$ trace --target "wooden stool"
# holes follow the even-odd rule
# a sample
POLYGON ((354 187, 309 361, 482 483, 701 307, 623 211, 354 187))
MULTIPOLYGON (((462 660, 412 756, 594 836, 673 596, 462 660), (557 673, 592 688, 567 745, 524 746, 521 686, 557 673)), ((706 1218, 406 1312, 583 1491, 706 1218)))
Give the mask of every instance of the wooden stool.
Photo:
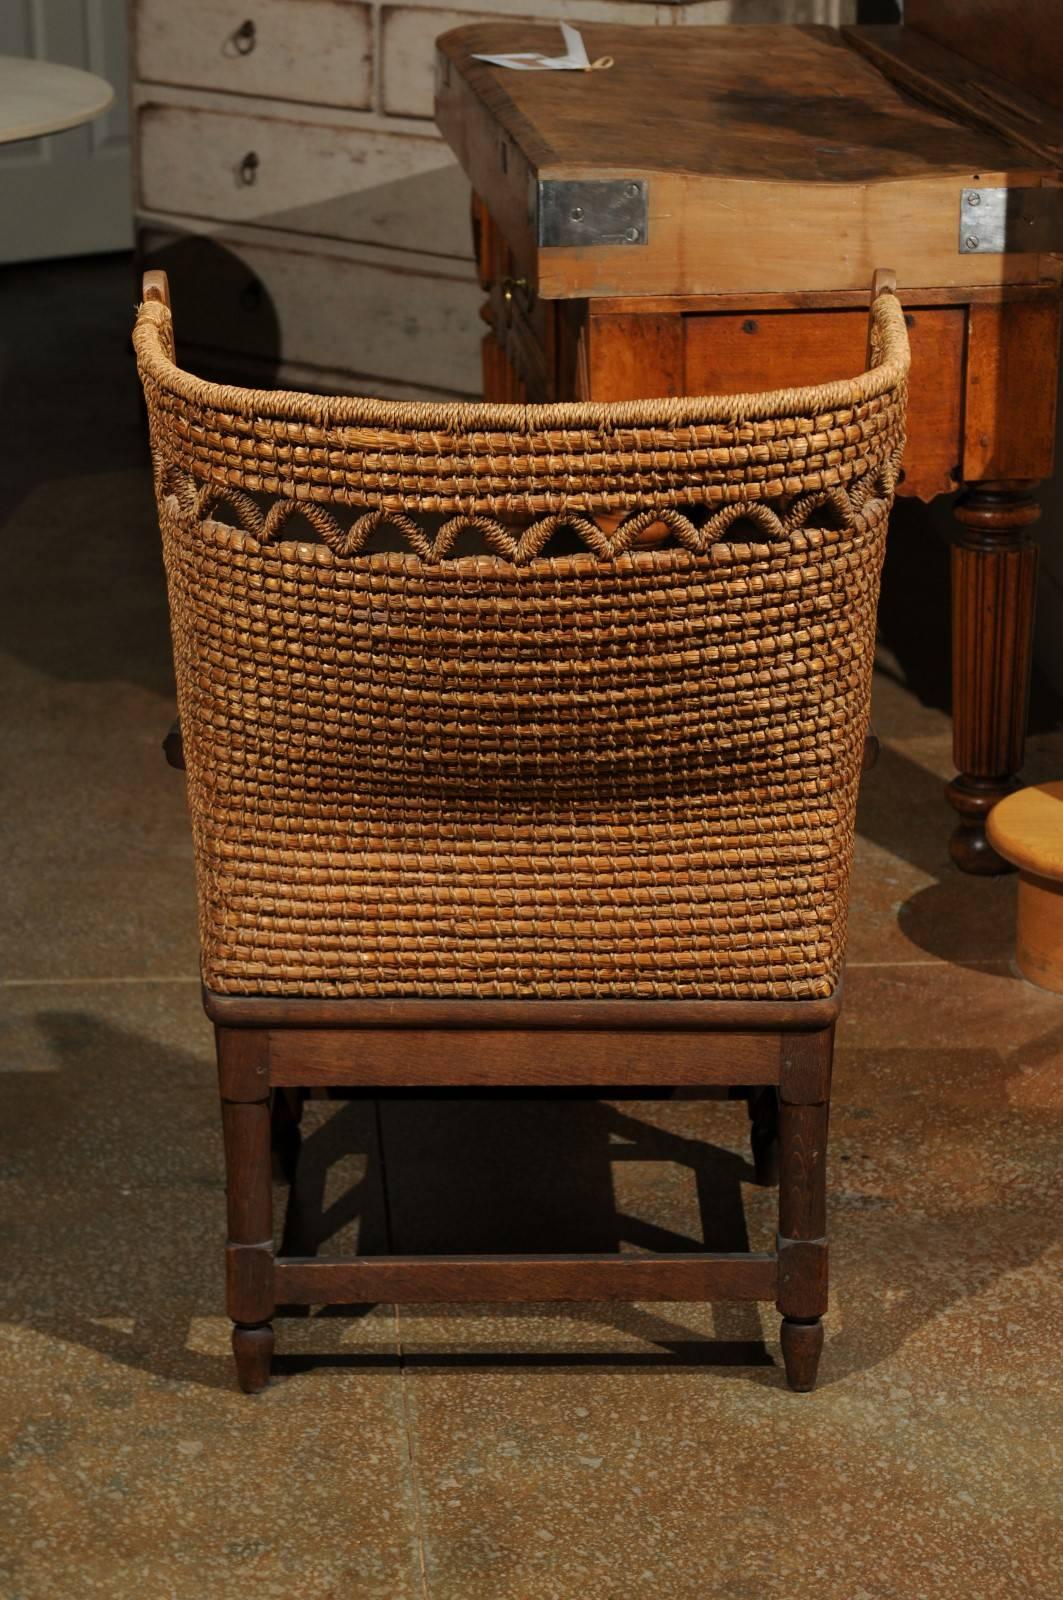
POLYGON ((995 850, 1020 870, 1017 918, 1016 959, 1022 974, 1037 986, 1063 994, 1063 780, 1022 789, 999 802, 988 816, 987 833, 995 850))

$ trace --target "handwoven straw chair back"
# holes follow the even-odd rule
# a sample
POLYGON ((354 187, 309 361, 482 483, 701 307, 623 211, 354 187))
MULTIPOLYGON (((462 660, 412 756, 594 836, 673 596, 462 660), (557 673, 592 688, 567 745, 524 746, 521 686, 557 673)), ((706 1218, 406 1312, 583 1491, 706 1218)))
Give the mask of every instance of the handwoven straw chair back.
POLYGON ((216 387, 174 366, 170 310, 154 300, 141 306, 134 339, 150 420, 197 868, 204 983, 222 993, 306 996, 799 998, 829 995, 839 978, 883 543, 902 445, 909 345, 897 299, 885 292, 871 307, 871 370, 848 382, 766 395, 540 407, 395 403, 216 387))

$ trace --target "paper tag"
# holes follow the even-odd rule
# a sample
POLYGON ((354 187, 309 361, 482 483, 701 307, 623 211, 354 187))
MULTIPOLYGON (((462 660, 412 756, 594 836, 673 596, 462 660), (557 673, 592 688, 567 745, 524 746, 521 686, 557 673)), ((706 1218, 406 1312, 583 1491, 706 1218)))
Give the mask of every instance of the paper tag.
POLYGON ((589 60, 584 42, 579 30, 562 21, 560 26, 567 52, 563 56, 550 57, 534 52, 527 52, 495 55, 489 54, 474 54, 473 58, 512 70, 525 71, 556 70, 575 70, 586 71, 612 66, 612 57, 602 57, 593 63, 589 60))

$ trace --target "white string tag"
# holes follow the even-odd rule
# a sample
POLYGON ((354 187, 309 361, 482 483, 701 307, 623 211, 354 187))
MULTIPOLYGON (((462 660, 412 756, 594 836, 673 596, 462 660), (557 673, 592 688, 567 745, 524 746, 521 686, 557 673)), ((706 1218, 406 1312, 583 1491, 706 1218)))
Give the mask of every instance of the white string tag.
POLYGON ((583 39, 578 29, 562 21, 560 25, 567 52, 562 56, 548 57, 536 52, 526 52, 507 54, 474 54, 473 58, 506 68, 519 71, 562 70, 573 70, 586 71, 604 69, 613 66, 613 57, 604 56, 591 63, 583 39))

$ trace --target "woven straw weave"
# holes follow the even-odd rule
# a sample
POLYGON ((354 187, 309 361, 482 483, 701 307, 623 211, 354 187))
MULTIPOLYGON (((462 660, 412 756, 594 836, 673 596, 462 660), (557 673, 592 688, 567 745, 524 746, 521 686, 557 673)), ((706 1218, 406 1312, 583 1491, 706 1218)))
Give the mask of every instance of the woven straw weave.
POLYGON ((872 370, 847 383, 764 395, 542 407, 403 404, 215 387, 174 366, 170 311, 155 301, 141 307, 134 339, 149 412, 196 856, 204 981, 215 992, 304 996, 797 998, 829 995, 839 978, 883 539, 902 445, 909 346, 896 298, 884 293, 872 307, 872 370))

